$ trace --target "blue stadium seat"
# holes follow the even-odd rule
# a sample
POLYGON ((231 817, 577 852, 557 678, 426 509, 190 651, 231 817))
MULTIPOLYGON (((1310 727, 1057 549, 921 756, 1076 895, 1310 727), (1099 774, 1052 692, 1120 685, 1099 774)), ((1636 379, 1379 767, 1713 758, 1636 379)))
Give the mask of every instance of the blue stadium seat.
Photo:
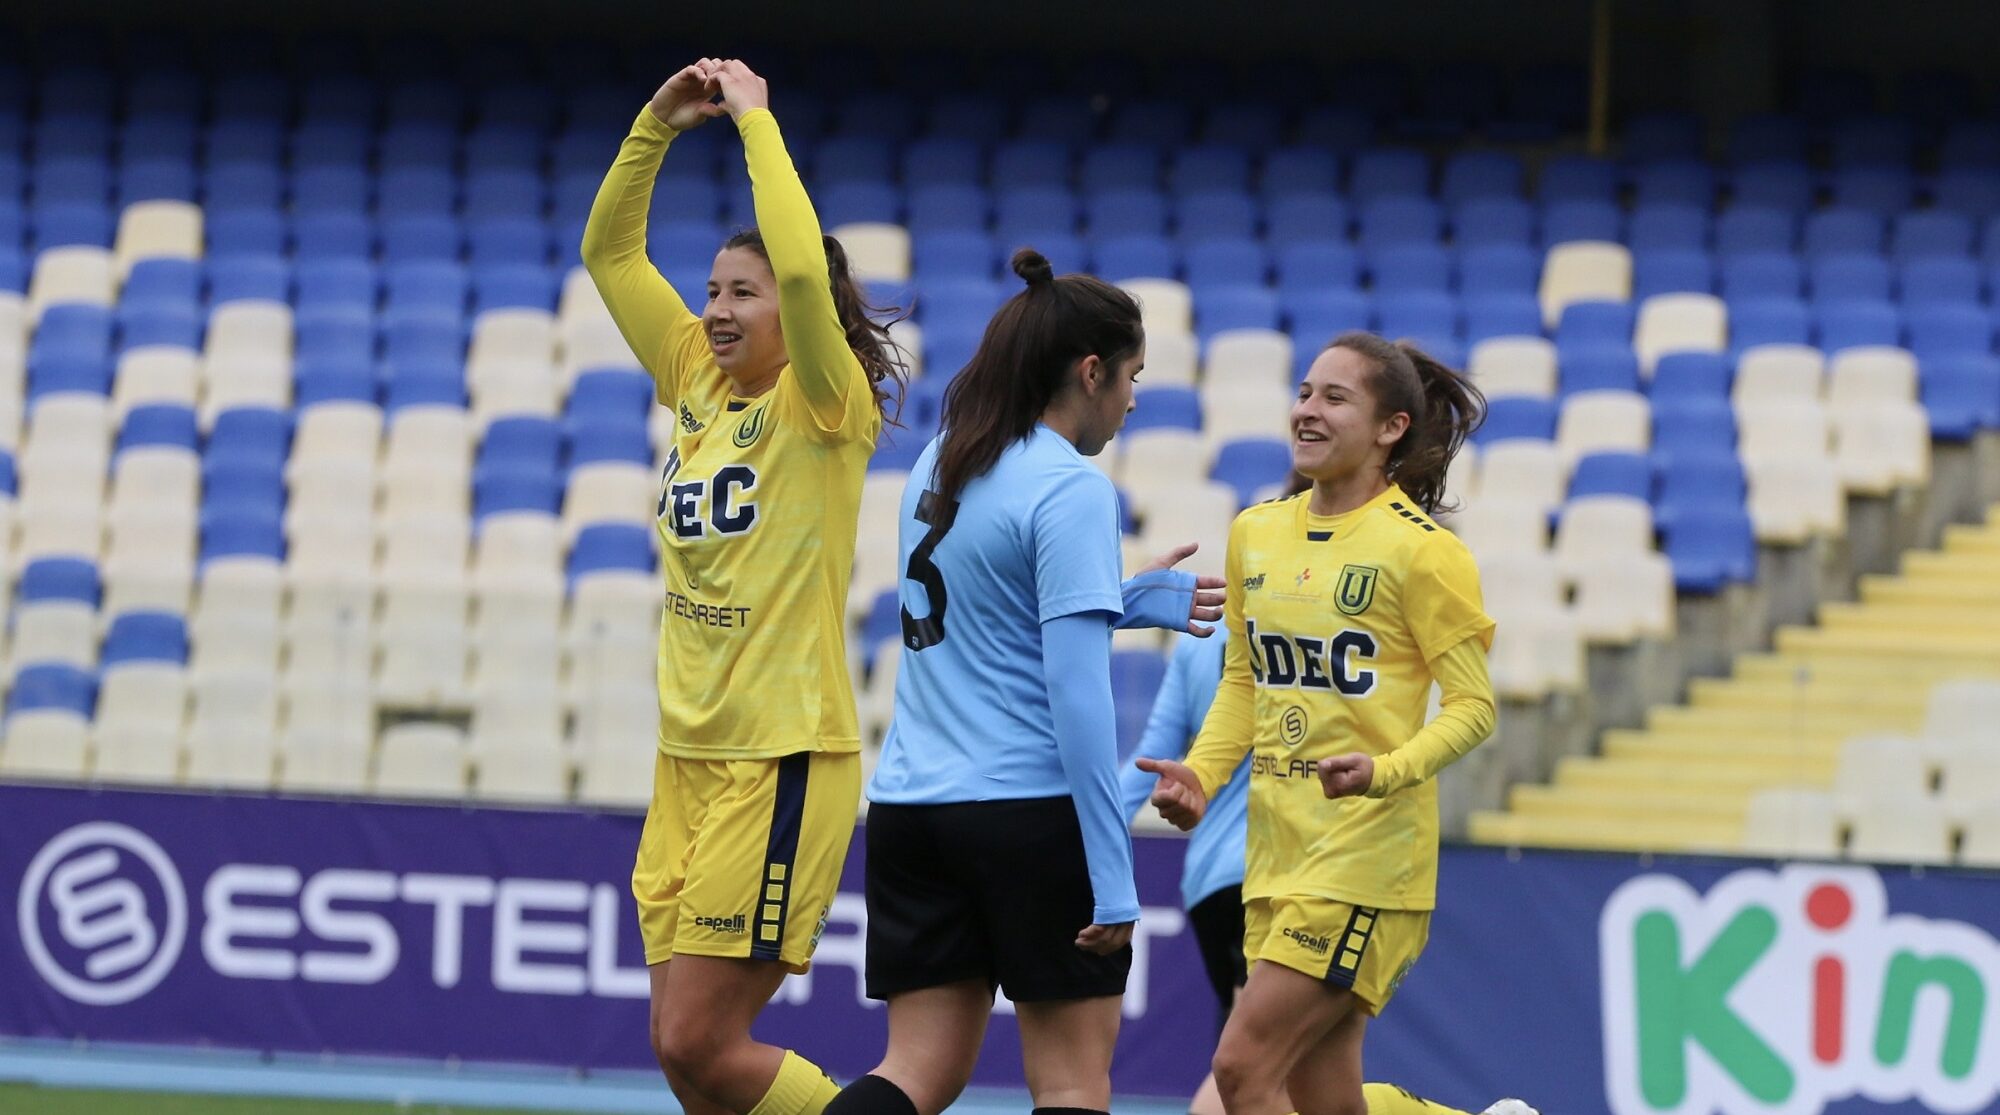
POLYGON ((93 158, 69 157, 49 157, 45 155, 28 165, 31 177, 30 192, 39 200, 100 204, 108 203, 112 194, 111 168, 106 162, 93 158))
POLYGON ((1281 148, 1266 153, 1258 187, 1266 197, 1272 199, 1296 193, 1322 195, 1337 194, 1340 181, 1340 160, 1332 150, 1315 146, 1281 148))
POLYGON ((146 346, 172 346, 197 350, 201 345, 206 317, 192 303, 174 304, 159 302, 144 302, 121 305, 116 316, 120 353, 146 346))
POLYGON ((1093 145, 1085 150, 1078 167, 1078 184, 1084 191, 1099 192, 1116 189, 1156 190, 1160 187, 1162 158, 1160 148, 1147 143, 1112 142, 1093 145))
POLYGON ((384 395, 384 412, 391 416, 405 408, 437 406, 466 409, 466 391, 462 372, 456 367, 426 369, 408 368, 395 370, 388 381, 384 395))
POLYGON ((29 356, 65 354, 103 357, 110 354, 114 323, 113 312, 108 308, 93 303, 64 303, 52 304, 45 309, 32 337, 29 356))
POLYGON ((1482 196, 1472 198, 1458 205, 1452 214, 1453 242, 1459 249, 1495 245, 1529 246, 1535 242, 1535 211, 1529 203, 1517 197, 1482 196))
POLYGON ((1192 244, 1184 254, 1184 267, 1187 283, 1193 287, 1233 284, 1264 285, 1272 265, 1261 243, 1250 238, 1239 239, 1212 239, 1192 244))
POLYGON ((1175 206, 1175 233, 1182 241, 1193 244, 1213 239, 1247 239, 1255 236, 1259 219, 1258 207, 1247 192, 1227 190, 1207 190, 1182 196, 1175 206))
POLYGON ((1722 255, 1719 264, 1719 293, 1726 299, 1761 297, 1800 297, 1804 289, 1804 270, 1797 256, 1787 251, 1759 251, 1722 255))
POLYGON ((1195 290, 1194 304, 1196 332, 1204 342, 1220 332, 1235 329, 1277 329, 1280 323, 1280 310, 1277 295, 1262 286, 1236 285, 1223 285, 1195 290))
POLYGON ((1521 438, 1549 441, 1554 437, 1558 407, 1555 400, 1517 396, 1508 396, 1489 400, 1486 420, 1474 433, 1474 441, 1483 444, 1521 438))
POLYGON ((886 589, 877 594, 861 621, 860 638, 862 661, 872 663, 879 648, 884 644, 900 637, 900 604, 896 589, 886 589))
POLYGON ((1540 222, 1542 243, 1545 247, 1561 243, 1580 241, 1622 241, 1624 214, 1614 202, 1579 198, 1558 200, 1544 204, 1540 222))
POLYGON ((1649 458, 1642 454, 1618 452, 1597 452, 1583 455, 1577 462, 1569 481, 1568 498, 1573 499, 1601 495, 1625 496, 1641 500, 1650 500, 1652 489, 1652 467, 1649 458))
POLYGON ((912 254, 915 274, 925 279, 989 278, 995 273, 998 249, 991 237, 976 229, 954 231, 948 230, 917 233, 913 235, 912 254))
POLYGON ((1941 210, 1958 213, 1975 220, 1984 220, 2000 212, 2000 177, 1989 168, 1947 168, 1939 173, 1933 184, 1934 204, 1941 210))
POLYGON ((151 258, 135 261, 119 294, 121 305, 156 303, 191 306, 199 304, 201 296, 201 268, 195 260, 168 258, 151 258))
POLYGON ((850 182, 887 184, 895 180, 895 145, 886 139, 872 136, 843 135, 830 138, 819 145, 813 169, 815 178, 822 186, 850 182))
POLYGON ((203 215, 207 254, 210 258, 251 255, 273 257, 285 256, 287 242, 285 216, 274 208, 261 209, 241 209, 209 210, 203 215))
POLYGON ((1901 213, 1894 217, 1891 231, 1890 254, 1900 262, 1930 256, 1972 256, 1974 246, 1974 227, 1971 218, 1959 213, 1932 210, 1901 213))
POLYGON ((145 200, 173 200, 193 202, 197 199, 197 178, 192 161, 162 158, 127 161, 121 168, 118 191, 121 203, 126 205, 145 200))
POLYGON ((73 245, 107 247, 111 245, 115 222, 110 208, 100 203, 75 203, 58 201, 51 203, 37 203, 28 210, 29 239, 34 251, 73 245))
POLYGON ((1656 467, 1665 468, 1682 457, 1715 453, 1734 454, 1736 446, 1736 419, 1732 404, 1725 398, 1666 395, 1657 390, 1657 375, 1653 403, 1653 451, 1656 467))
POLYGON ((294 369, 294 395, 297 406, 301 409, 322 403, 342 401, 376 402, 375 376, 372 368, 368 363, 313 360, 299 360, 294 369))
POLYGON ((23 604, 45 602, 81 602, 96 608, 100 602, 101 588, 100 572, 93 561, 76 557, 43 557, 29 561, 22 571, 18 587, 19 602, 23 604))
POLYGON ((358 212, 321 212, 301 215, 295 218, 292 231, 298 260, 334 257, 372 258, 374 252, 375 230, 370 218, 358 212))
MULTIPOLYGON (((1185 195, 1215 191, 1242 193, 1249 191, 1251 165, 1249 152, 1242 147, 1223 143, 1206 143, 1182 148, 1173 152, 1167 178, 1169 186, 1175 193, 1185 195)), ((1178 142, 1178 137, 1164 141, 1170 144, 1178 142)))
POLYGON ((51 710, 67 711, 86 719, 90 718, 95 707, 97 683, 94 675, 73 665, 61 663, 29 663, 21 666, 13 681, 7 702, 7 714, 51 710))
POLYGON ((1706 251, 1695 249, 1656 249, 1636 254, 1634 265, 1633 298, 1638 301, 1659 294, 1679 292, 1712 293, 1715 285, 1715 261, 1706 251))
MULTIPOLYGON (((935 327, 957 327, 975 332, 983 331, 985 324, 1013 290, 1012 285, 1004 287, 993 280, 964 279, 926 284, 917 299, 917 309, 920 320, 928 332, 935 327)), ((927 347, 931 338, 926 336, 927 347)))
POLYGON ((1165 195, 1154 189, 1116 188, 1087 196, 1085 200, 1086 222, 1092 237, 1145 236, 1164 236, 1167 231, 1169 212, 1165 195))
POLYGON ((1539 301, 1531 291, 1474 294, 1468 292, 1463 301, 1464 335, 1467 345, 1474 345, 1489 338, 1505 336, 1542 336, 1543 320, 1539 301))
POLYGON ((993 207, 992 199, 984 188, 977 184, 969 183, 931 183, 915 187, 909 193, 907 226, 913 234, 976 232, 985 228, 993 207))
POLYGON ((1086 99, 1071 96, 1049 95, 1035 98, 1023 106, 1020 116, 1019 135, 1072 147, 1091 141, 1097 124, 1094 108, 1086 99))
POLYGON ((966 129, 934 130, 932 137, 914 142, 903 149, 901 163, 902 179, 912 188, 933 185, 975 185, 983 181, 986 160, 981 146, 966 129))
POLYGON ((1129 143, 1164 146, 1180 142, 1193 133, 1195 124, 1191 110, 1179 101, 1154 98, 1121 101, 1112 111, 1107 126, 1107 139, 1116 143, 1129 143))
POLYGON ((1906 305, 1930 302, 1951 303, 1980 302, 1984 300, 1983 279, 1978 263, 1969 258, 1946 256, 1931 256, 1906 260, 1899 267, 1898 286, 1900 300, 1906 305))
POLYGON ((158 611, 128 611, 113 617, 104 639, 100 666, 104 669, 126 662, 161 662, 179 664, 187 662, 189 648, 186 622, 176 613, 158 611))
POLYGON ((261 166, 275 169, 284 163, 285 133, 283 124, 276 118, 217 118, 209 125, 204 142, 206 157, 213 177, 215 169, 232 165, 261 166))
POLYGON ((481 469, 514 469, 555 473, 559 465, 561 429, 555 420, 536 416, 511 415, 497 418, 489 425, 477 452, 476 463, 481 469))
POLYGON ((1430 161, 1421 150, 1399 149, 1367 149, 1356 156, 1349 178, 1348 193, 1363 210, 1377 200, 1400 197, 1428 197, 1432 190, 1430 161))
POLYGON ((1555 335, 1557 345, 1598 344, 1630 345, 1635 321, 1635 308, 1630 302, 1583 300, 1567 304, 1560 317, 1555 335))
POLYGON ((1637 392, 1641 390, 1638 358, 1628 343, 1579 342, 1562 344, 1558 351, 1560 372, 1559 389, 1563 398, 1583 391, 1603 390, 1637 392))
POLYGON ((109 355, 71 351, 30 357, 25 397, 31 406, 46 394, 77 393, 108 395, 112 386, 114 366, 109 355))
POLYGON ((1811 318, 1806 303, 1801 299, 1768 297, 1728 301, 1727 306, 1732 351, 1739 353, 1747 348, 1768 344, 1808 344, 1811 340, 1811 318))
POLYGON ((836 111, 840 135, 902 142, 914 135, 919 125, 920 105, 911 98, 885 91, 868 90, 851 94, 843 98, 836 111))
POLYGON ((1446 161, 1442 173, 1439 192, 1440 198, 1446 205, 1457 206, 1476 199, 1503 199, 1518 200, 1522 196, 1525 174, 1520 157, 1509 153, 1494 151, 1467 151, 1453 156, 1446 161))
POLYGON ((1344 240, 1348 238, 1352 217, 1345 200, 1333 193, 1290 193, 1270 199, 1266 209, 1267 239, 1275 244, 1309 240, 1344 240))
POLYGON ((593 368, 582 371, 576 378, 565 406, 565 417, 572 423, 590 422, 596 424, 644 424, 654 400, 654 385, 650 376, 639 370, 608 368, 593 368))
POLYGON ((1950 122, 1946 128, 1939 147, 1939 164, 1947 171, 1966 169, 1984 171, 2000 168, 2000 122, 1986 119, 1963 119, 1950 122))
POLYGON ((1240 438, 1224 443, 1218 451, 1209 473, 1210 479, 1229 484, 1237 491, 1239 507, 1248 506, 1262 490, 1287 478, 1291 468, 1291 453, 1287 441, 1277 438, 1240 438))
POLYGON ((1899 345, 1902 339, 1901 321, 1896 306, 1886 301, 1854 299, 1828 301, 1816 299, 1813 305, 1819 346, 1830 354, 1849 347, 1889 345, 1899 345))
POLYGON ((372 312, 379 299, 379 285, 375 267, 364 258, 319 258, 301 263, 296 272, 296 297, 300 308, 344 307, 372 312))
POLYGON ((1962 441, 1981 430, 2000 428, 2000 360, 1988 353, 1961 353, 1922 356, 1920 364, 1920 395, 1929 416, 1933 437, 1962 441))
POLYGON ((1888 262, 1878 255, 1854 251, 1823 256, 1812 260, 1809 269, 1811 291, 1815 300, 1885 300, 1890 297, 1892 273, 1888 262))
POLYGON ((1275 100, 1256 100, 1232 98, 1208 104, 1200 134, 1202 143, 1238 146, 1259 151, 1269 150, 1282 143, 1288 130, 1287 115, 1284 105, 1275 100))
POLYGON ((901 220, 901 190, 886 182, 844 181, 822 188, 815 199, 815 206, 821 214, 825 227, 831 228, 850 223, 876 223, 899 224, 901 220))
POLYGON ((1616 199, 1618 190, 1616 169, 1610 162, 1598 158, 1583 156, 1558 156, 1545 163, 1539 176, 1536 197, 1545 204, 1574 201, 1612 202, 1616 199))
MULTIPOLYGON (((292 178, 292 210, 299 216, 324 213, 356 214, 366 210, 370 200, 370 181, 367 172, 359 166, 338 163, 325 165, 306 166, 295 169, 292 178)), ((390 188, 390 183, 384 182, 384 189, 390 188)))
POLYGON ((1914 137, 1910 121, 1900 116, 1870 115, 1838 121, 1834 124, 1830 138, 1832 158, 1837 167, 1881 166, 1905 167, 1910 163, 1913 151, 1914 137))
POLYGON ((1160 652, 1149 650, 1121 650, 1112 652, 1110 665, 1117 743, 1121 755, 1130 754, 1137 746, 1165 675, 1166 659, 1160 652))
POLYGON ((1317 290, 1285 290, 1282 306, 1289 330, 1294 336, 1299 355, 1309 361, 1309 355, 1341 332, 1369 328, 1374 316, 1371 298, 1359 291, 1334 288, 1317 290))
POLYGON ((1812 208, 1815 190, 1813 171, 1801 159, 1762 161, 1738 167, 1732 176, 1731 185, 1732 207, 1769 209, 1790 214, 1802 213, 1812 208))
POLYGON ((198 450, 198 435, 194 411, 189 407, 175 404, 151 403, 133 407, 126 415, 116 438, 116 451, 148 446, 180 447, 194 453, 198 450))
POLYGON ((884 428, 868 464, 869 471, 896 471, 907 472, 915 466, 923 450, 936 431, 934 423, 926 425, 917 423, 907 407, 901 416, 903 428, 884 428))
POLYGON ((1782 160, 1803 163, 1808 156, 1808 132, 1804 121, 1793 115, 1764 113, 1742 116, 1731 125, 1728 149, 1730 162, 1740 169, 1761 160, 1782 160))
POLYGON ((371 156, 373 144, 372 132, 368 125, 358 120, 306 119, 301 120, 291 133, 290 150, 294 171, 293 184, 295 198, 305 178, 330 170, 353 170, 366 166, 371 156))
POLYGON ((391 375, 403 367, 455 364, 462 362, 465 352, 465 330, 459 310, 431 307, 414 307, 386 311, 379 321, 381 359, 391 375))
POLYGON ((1351 153, 1365 146, 1372 138, 1374 127, 1370 114, 1354 106, 1338 103, 1321 103, 1307 108, 1301 115, 1295 138, 1299 144, 1322 148, 1332 152, 1351 153))
POLYGON ((1643 164, 1636 168, 1633 177, 1636 201, 1639 205, 1668 204, 1690 205, 1705 211, 1713 205, 1716 191, 1714 169, 1705 162, 1689 158, 1672 158, 1643 164))
POLYGON ((1805 220, 1802 249, 1810 257, 1841 253, 1881 254, 1884 238, 1884 220, 1880 214, 1859 209, 1837 207, 1811 213, 1805 220))
POLYGON ((1065 143, 1045 138, 1025 138, 999 145, 993 152, 991 182, 994 190, 1007 191, 1030 187, 1067 188, 1072 160, 1071 148, 1065 143))
POLYGON ((1674 528, 1666 533, 1664 551, 1672 562, 1677 590, 1686 593, 1707 595, 1720 591, 1727 583, 1745 583, 1756 579, 1757 553, 1753 527, 1740 499, 1732 503, 1716 501, 1678 509, 1674 528))
POLYGON ((0 291, 24 292, 27 285, 27 265, 23 254, 6 243, 0 243, 0 291))
POLYGON ((1709 223, 1706 209, 1685 204, 1645 204, 1637 207, 1631 215, 1627 230, 1627 243, 1634 253, 1669 250, 1706 250, 1709 239, 1709 223))
POLYGON ((1191 388, 1161 386, 1157 387, 1140 387, 1135 394, 1135 408, 1128 417, 1124 428, 1128 431, 1156 428, 1172 428, 1198 430, 1203 426, 1199 393, 1191 388))
POLYGON ((554 470, 501 466, 476 468, 473 480, 473 502, 475 519, 483 519, 492 513, 533 512, 554 515, 559 511, 562 492, 561 478, 554 470))
POLYGON ((556 307, 559 279, 549 269, 538 264, 509 264, 492 266, 474 266, 471 276, 472 308, 474 315, 501 308, 529 308, 553 311, 556 307))
POLYGON ((202 488, 204 508, 227 508, 246 509, 275 514, 282 512, 287 497, 282 464, 273 462, 268 456, 213 451, 212 447, 202 460, 202 488))
POLYGON ((106 117, 80 112, 71 107, 51 108, 32 122, 29 133, 30 146, 43 158, 95 159, 108 165, 113 131, 106 117))
POLYGON ((456 212, 458 205, 458 183, 452 171, 443 166, 405 166, 384 171, 381 176, 378 200, 378 213, 386 221, 391 217, 418 215, 450 215, 456 212))
POLYGON ((530 125, 506 122, 488 122, 466 134, 463 146, 463 159, 467 171, 472 174, 500 171, 537 172, 543 160, 544 141, 540 130, 530 125))
POLYGON ((1742 505, 1747 493, 1747 485, 1743 466, 1734 451, 1725 449, 1718 452, 1681 452, 1664 459, 1660 470, 1654 515, 1656 525, 1663 531, 1673 532, 1687 514, 1703 515, 1705 507, 1719 505, 1742 505))
POLYGON ((384 267, 382 278, 384 310, 435 310, 457 315, 464 310, 468 289, 468 273, 466 267, 452 262, 413 261, 392 263, 384 267))
POLYGON ((218 414, 210 430, 204 454, 238 458, 253 458, 265 461, 273 468, 282 469, 289 452, 291 417, 287 411, 260 407, 234 407, 218 414))
POLYGON ((1733 378, 1731 367, 1722 354, 1690 351, 1675 351, 1662 354, 1656 361, 1650 383, 1650 393, 1656 407, 1665 400, 1704 399, 1727 400, 1733 378))
POLYGON ((1859 166, 1837 169, 1832 176, 1831 201, 1836 206, 1867 211, 1886 217, 1899 213, 1913 204, 1916 183, 1912 172, 1904 166, 1859 166))
POLYGON ((284 536, 281 516, 275 512, 262 512, 234 506, 204 506, 200 516, 201 564, 227 557, 257 557, 283 562, 285 554, 284 536))
POLYGON ((1026 187, 1001 191, 996 202, 996 233, 1002 241, 1020 241, 1024 243, 1049 233, 1064 235, 1072 234, 1076 229, 1078 210, 1076 197, 1067 190, 1057 187, 1026 187))
POLYGON ((1429 243, 1412 243, 1372 249, 1364 253, 1373 286, 1378 295, 1414 291, 1446 292, 1452 288, 1453 262, 1451 253, 1440 245, 1429 243))
POLYGON ((1278 243, 1274 261, 1277 281, 1280 286, 1290 288, 1319 287, 1351 288, 1358 285, 1360 273, 1360 256, 1358 251, 1343 240, 1305 240, 1278 243))
POLYGON ((475 265, 503 265, 516 264, 544 266, 552 253, 547 226, 537 218, 521 217, 490 217, 470 221, 466 227, 467 258, 475 265))
POLYGON ((1376 301, 1376 332, 1393 339, 1409 339, 1417 341, 1430 353, 1440 356, 1449 347, 1456 346, 1460 323, 1458 303, 1450 294, 1440 291, 1415 290, 1380 293, 1376 301))
POLYGON ((539 173, 530 169, 489 169, 468 174, 466 178, 463 215, 469 220, 492 217, 517 217, 540 218, 547 202, 543 179, 539 173))
POLYGON ((1518 246, 1492 245, 1469 248, 1462 253, 1459 264, 1459 282, 1464 294, 1531 293, 1537 289, 1542 261, 1541 253, 1518 246))
POLYGON ((1983 306, 1973 303, 1918 303, 1910 306, 1906 316, 1909 348, 1921 359, 1942 355, 1987 355, 1992 353, 1994 324, 1983 306))
POLYGON ((1365 249, 1414 244, 1436 244, 1441 240, 1444 229, 1443 214, 1437 203, 1423 196, 1385 195, 1362 204, 1358 224, 1358 240, 1365 249))

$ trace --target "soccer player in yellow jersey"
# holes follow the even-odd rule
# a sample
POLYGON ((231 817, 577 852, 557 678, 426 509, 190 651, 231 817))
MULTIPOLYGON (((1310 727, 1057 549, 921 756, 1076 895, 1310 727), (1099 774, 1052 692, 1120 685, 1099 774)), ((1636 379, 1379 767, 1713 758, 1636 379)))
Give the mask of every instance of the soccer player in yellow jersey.
MULTIPOLYGON (((1310 491, 1252 507, 1237 517, 1228 542, 1225 618, 1230 634, 1222 679, 1198 739, 1183 763, 1143 758, 1139 767, 1159 775, 1152 801, 1169 822, 1191 828, 1248 752, 1250 786, 1245 882, 1245 956, 1252 966, 1214 1057, 1215 1075, 1228 1115, 1436 1115, 1451 1111, 1390 1086, 1362 1083, 1362 1037, 1425 946, 1435 895, 1438 831, 1435 773, 1489 736, 1496 716, 1485 657, 1495 625, 1483 610, 1477 569, 1467 547, 1432 521, 1452 458, 1483 415, 1483 398, 1463 377, 1412 347, 1361 332, 1337 337, 1312 365, 1290 415, 1294 470, 1313 481, 1310 491), (1424 719, 1433 681, 1443 688, 1441 712, 1426 726, 1424 719)), ((1515 1099, 1488 1108, 1495 1115, 1529 1112, 1515 1099)))
POLYGON ((855 821, 861 778, 857 720, 847 673, 843 625, 862 481, 880 427, 885 380, 899 378, 883 328, 870 320, 837 241, 825 238, 769 109, 765 82, 739 61, 706 59, 673 75, 640 112, 594 202, 582 245, 584 263, 632 349, 656 381, 658 401, 676 412, 675 443, 664 470, 658 516, 667 585, 659 651, 659 759, 633 879, 651 980, 651 1037, 662 1068, 688 1115, 818 1115, 838 1088, 798 1054, 752 1040, 749 1027, 786 974, 806 970, 832 899, 855 821), (646 260, 646 219, 658 166, 676 134, 727 112, 742 136, 759 228, 731 238, 717 255, 698 316, 646 260))

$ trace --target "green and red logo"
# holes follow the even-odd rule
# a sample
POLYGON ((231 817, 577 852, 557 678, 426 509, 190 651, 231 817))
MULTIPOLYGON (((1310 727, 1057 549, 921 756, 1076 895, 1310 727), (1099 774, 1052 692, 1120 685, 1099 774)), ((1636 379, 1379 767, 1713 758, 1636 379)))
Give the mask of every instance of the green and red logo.
POLYGON ((1830 1102, 1855 1096, 1882 1103, 1917 1101, 1941 1114, 1982 1111, 2000 1095, 2000 943, 1978 926, 1888 912, 1881 876, 1870 869, 1802 866, 1732 873, 1703 896, 1677 877, 1639 876, 1620 887, 1605 905, 1600 925, 1607 1098, 1614 1115, 1816 1115, 1830 1102))

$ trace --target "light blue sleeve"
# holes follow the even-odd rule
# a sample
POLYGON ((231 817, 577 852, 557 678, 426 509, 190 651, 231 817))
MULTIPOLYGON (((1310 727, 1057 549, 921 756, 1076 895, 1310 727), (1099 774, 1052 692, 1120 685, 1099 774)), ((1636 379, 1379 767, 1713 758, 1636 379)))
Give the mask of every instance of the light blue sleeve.
POLYGON ((1158 628, 1185 632, 1190 621, 1197 578, 1192 573, 1168 569, 1142 573, 1124 582, 1121 588, 1125 613, 1115 626, 1119 629, 1158 628))
POLYGON ((1135 818, 1148 802, 1159 776, 1138 769, 1133 761, 1141 757, 1177 760, 1184 756, 1198 726, 1189 723, 1187 692, 1190 656, 1185 645, 1177 642, 1140 741, 1119 772, 1121 804, 1128 821, 1135 818))
POLYGON ((1110 616, 1102 612, 1064 614, 1042 622, 1043 669, 1054 725, 1057 749, 1079 821, 1094 898, 1093 922, 1111 925, 1137 921, 1140 913, 1133 871, 1133 853, 1124 813, 1120 812, 1117 751, 1110 674, 1110 616))
POLYGON ((1121 560, 1116 494, 1111 482, 1095 469, 1085 466, 1059 474, 1042 494, 1032 510, 1030 524, 1039 623, 1045 624, 1053 618, 1083 612, 1105 612, 1114 623, 1125 612, 1120 580, 1121 560))

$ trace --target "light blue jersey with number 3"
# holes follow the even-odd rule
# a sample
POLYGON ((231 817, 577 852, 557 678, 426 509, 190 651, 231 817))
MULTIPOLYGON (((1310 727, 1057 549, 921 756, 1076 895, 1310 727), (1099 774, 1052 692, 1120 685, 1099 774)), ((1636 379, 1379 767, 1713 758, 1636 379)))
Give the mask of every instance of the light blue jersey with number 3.
MULTIPOLYGON (((870 801, 899 804, 936 804, 1065 796, 1073 793, 1059 757, 1044 671, 1041 622, 1086 611, 1122 615, 1120 534, 1116 492, 1111 482, 1061 435, 1039 425, 1029 436, 1010 446, 987 473, 967 483, 954 510, 929 493, 939 442, 933 439, 916 462, 901 503, 899 596, 905 619, 892 723, 867 792, 870 801)), ((1086 829, 1095 820, 1079 809, 1086 829)))

